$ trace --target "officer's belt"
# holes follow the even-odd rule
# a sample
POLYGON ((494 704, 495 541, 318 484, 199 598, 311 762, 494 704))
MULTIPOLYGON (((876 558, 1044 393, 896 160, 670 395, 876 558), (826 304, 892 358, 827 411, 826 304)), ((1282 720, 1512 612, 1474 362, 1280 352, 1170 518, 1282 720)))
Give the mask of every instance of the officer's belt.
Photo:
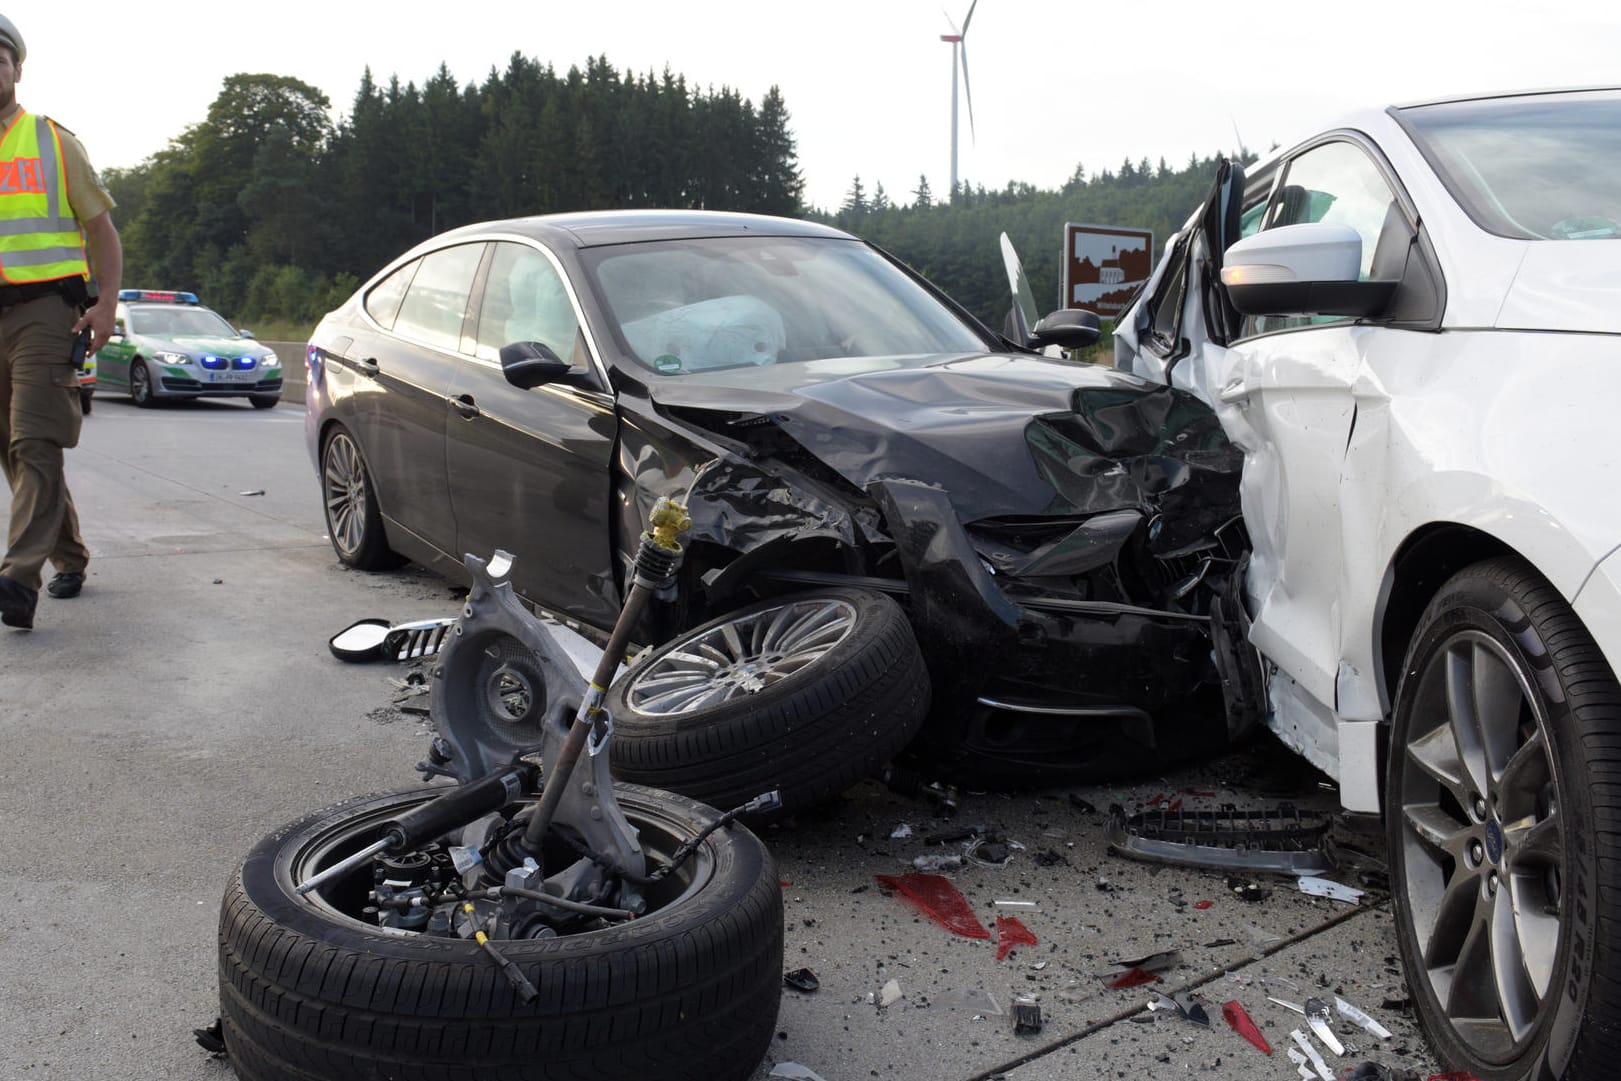
POLYGON ((75 306, 87 298, 83 279, 71 277, 42 282, 0 285, 0 309, 48 296, 62 296, 75 306))

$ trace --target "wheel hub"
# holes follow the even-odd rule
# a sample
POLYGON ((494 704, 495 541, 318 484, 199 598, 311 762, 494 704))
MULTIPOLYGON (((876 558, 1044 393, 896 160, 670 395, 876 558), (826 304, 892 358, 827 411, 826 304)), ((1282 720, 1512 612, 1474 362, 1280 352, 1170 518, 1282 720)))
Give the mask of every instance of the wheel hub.
POLYGON ((1485 851, 1488 861, 1494 865, 1500 864, 1504 855, 1505 845, 1504 833, 1501 824, 1494 818, 1487 823, 1485 831, 1485 851))

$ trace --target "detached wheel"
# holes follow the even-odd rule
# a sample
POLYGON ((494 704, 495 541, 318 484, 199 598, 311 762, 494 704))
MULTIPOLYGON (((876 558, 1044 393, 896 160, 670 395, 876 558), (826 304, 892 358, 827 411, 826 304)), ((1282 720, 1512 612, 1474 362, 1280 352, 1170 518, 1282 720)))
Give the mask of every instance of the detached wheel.
POLYGON ((825 801, 877 770, 910 741, 924 721, 929 701, 929 677, 908 621, 899 606, 888 597, 868 590, 836 588, 785 596, 745 607, 687 632, 656 650, 612 686, 606 698, 617 729, 609 745, 616 777, 683 793, 719 808, 733 808, 772 788, 781 792, 783 815, 825 801))
POLYGON ((360 570, 385 570, 401 565, 402 559, 389 548, 374 493, 375 489, 357 444, 346 430, 338 429, 328 437, 321 454, 321 476, 324 513, 330 541, 341 562, 360 570))
POLYGON ((144 361, 137 358, 131 362, 129 370, 129 395, 136 406, 142 408, 153 408, 158 403, 154 394, 151 374, 144 361))
MULTIPOLYGON (((762 842, 740 825, 711 833, 680 868, 649 890, 649 914, 611 928, 557 937, 496 942, 541 994, 524 1004, 493 960, 473 941, 384 930, 356 916, 372 883, 365 872, 300 899, 293 889, 321 868, 379 838, 383 822, 444 789, 420 789, 355 799, 310 816, 260 841, 229 885, 222 907, 219 956, 223 1033, 231 1065, 242 1081, 350 1081, 363 1078, 413 1078, 440 1081, 550 1081, 557 1078, 667 1078, 740 1081, 751 1076, 772 1042, 781 990, 783 933, 781 892, 775 867, 762 842)), ((717 817, 713 810, 671 794, 618 784, 616 797, 648 854, 666 858, 717 817)))
POLYGON ((1466 569, 1448 582, 1429 605, 1410 646, 1396 703, 1386 804, 1398 941, 1421 1023, 1442 1060, 1490 1081, 1611 1077, 1621 1044, 1613 1024, 1621 1012, 1621 985, 1615 959, 1621 915, 1614 902, 1621 880, 1616 824, 1621 813, 1621 792, 1611 782, 1621 758, 1621 687, 1591 637, 1561 596, 1542 578, 1516 560, 1494 560, 1466 569))

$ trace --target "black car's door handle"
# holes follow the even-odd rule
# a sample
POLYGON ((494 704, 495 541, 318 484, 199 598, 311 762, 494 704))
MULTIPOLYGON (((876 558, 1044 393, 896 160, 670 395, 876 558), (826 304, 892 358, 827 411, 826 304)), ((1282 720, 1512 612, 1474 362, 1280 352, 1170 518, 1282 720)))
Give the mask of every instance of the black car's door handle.
POLYGON ((374 377, 379 373, 379 365, 375 358, 365 358, 355 362, 355 367, 361 374, 374 377))
POLYGON ((470 419, 479 415, 480 411, 471 395, 460 395, 448 399, 448 405, 464 418, 470 419))

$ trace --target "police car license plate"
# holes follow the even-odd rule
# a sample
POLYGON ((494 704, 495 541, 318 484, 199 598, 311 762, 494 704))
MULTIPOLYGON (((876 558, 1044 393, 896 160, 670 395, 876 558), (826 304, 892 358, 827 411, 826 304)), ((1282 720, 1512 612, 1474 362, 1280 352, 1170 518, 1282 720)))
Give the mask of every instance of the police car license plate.
POLYGON ((208 372, 209 381, 213 383, 225 383, 246 382, 250 381, 252 377, 246 373, 240 373, 229 371, 208 372))

